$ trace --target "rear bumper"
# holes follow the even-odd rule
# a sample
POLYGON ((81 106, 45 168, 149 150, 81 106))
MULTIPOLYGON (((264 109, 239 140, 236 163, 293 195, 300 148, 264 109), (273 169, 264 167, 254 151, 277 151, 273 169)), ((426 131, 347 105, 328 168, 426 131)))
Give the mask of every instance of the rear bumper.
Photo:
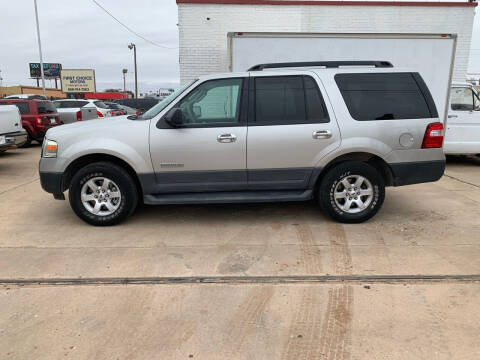
POLYGON ((40 172, 40 182, 43 189, 44 190, 49 193, 52 193, 56 199, 64 199, 63 194, 64 190, 63 186, 63 173, 45 172, 40 172))
POLYGON ((24 131, 19 131, 17 132, 8 133, 4 134, 0 134, 0 149, 7 149, 14 148, 23 144, 27 141, 27 133, 24 131))
POLYGON ((393 186, 398 186, 437 181, 444 175, 446 160, 440 160, 436 161, 409 162, 389 164, 392 171, 393 181, 393 186))

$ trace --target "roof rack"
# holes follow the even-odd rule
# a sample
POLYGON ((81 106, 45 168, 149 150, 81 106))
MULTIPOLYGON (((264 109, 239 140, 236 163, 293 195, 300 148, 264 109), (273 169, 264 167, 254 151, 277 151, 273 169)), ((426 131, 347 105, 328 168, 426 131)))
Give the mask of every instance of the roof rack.
POLYGON ((394 66, 388 61, 314 61, 312 62, 296 62, 274 63, 258 64, 251 67, 246 71, 261 71, 265 69, 274 68, 302 67, 316 67, 337 68, 341 66, 373 66, 379 68, 390 68, 394 66))

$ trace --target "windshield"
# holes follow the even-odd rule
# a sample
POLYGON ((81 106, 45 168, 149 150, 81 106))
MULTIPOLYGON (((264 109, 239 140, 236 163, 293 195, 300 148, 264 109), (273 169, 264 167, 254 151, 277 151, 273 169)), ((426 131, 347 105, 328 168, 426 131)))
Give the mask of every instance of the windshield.
POLYGON ((179 96, 188 88, 199 79, 196 79, 191 82, 184 85, 175 91, 163 100, 141 115, 138 116, 138 119, 146 119, 144 120, 150 119, 154 117, 159 113, 166 107, 174 100, 179 96))

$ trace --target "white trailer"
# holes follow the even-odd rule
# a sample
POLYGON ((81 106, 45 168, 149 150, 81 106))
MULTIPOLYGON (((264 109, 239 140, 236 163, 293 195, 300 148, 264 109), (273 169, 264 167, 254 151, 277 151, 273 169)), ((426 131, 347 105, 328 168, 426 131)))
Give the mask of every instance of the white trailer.
POLYGON ((344 33, 280 33, 236 32, 228 34, 229 71, 244 71, 257 64, 266 63, 305 61, 360 61, 364 60, 375 61, 390 61, 395 68, 405 68, 406 70, 419 72, 427 84, 435 101, 440 118, 446 122, 446 117, 448 112, 449 92, 452 77, 457 38, 456 34, 410 34, 344 33))

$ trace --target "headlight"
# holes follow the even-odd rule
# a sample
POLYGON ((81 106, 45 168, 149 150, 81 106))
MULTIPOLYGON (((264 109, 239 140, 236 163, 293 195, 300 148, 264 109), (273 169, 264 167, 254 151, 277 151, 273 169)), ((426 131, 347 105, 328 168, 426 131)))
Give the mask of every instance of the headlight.
POLYGON ((52 140, 49 140, 45 139, 43 143, 42 156, 45 158, 55 158, 57 155, 58 146, 56 142, 52 140))

